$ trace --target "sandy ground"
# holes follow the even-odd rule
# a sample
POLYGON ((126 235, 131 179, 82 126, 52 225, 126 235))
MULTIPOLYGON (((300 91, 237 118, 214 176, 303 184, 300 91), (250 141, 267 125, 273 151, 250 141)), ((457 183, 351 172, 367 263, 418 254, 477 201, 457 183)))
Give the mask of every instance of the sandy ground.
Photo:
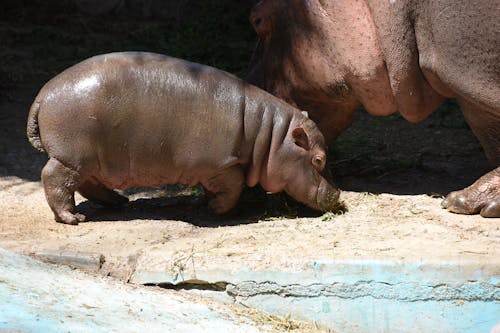
POLYGON ((0 100, 0 247, 23 253, 37 253, 50 251, 101 253, 106 258, 101 272, 127 280, 133 268, 134 259, 149 252, 165 251, 166 255, 181 256, 191 253, 196 255, 198 262, 222 260, 224 265, 244 266, 251 269, 274 269, 299 265, 306 261, 345 259, 383 259, 416 261, 469 260, 486 263, 499 261, 500 255, 500 220, 452 214, 440 208, 441 196, 449 191, 468 185, 488 169, 480 148, 456 111, 435 115, 421 124, 414 125, 396 117, 376 119, 359 112, 353 127, 341 137, 333 152, 332 167, 336 181, 344 190, 342 197, 347 209, 346 213, 321 215, 293 206, 287 214, 276 212, 265 197, 244 196, 235 214, 224 218, 213 216, 208 210, 203 198, 195 195, 158 197, 163 191, 135 192, 129 205, 117 210, 105 209, 77 197, 77 209, 88 216, 89 221, 74 227, 56 223, 45 200, 38 175, 47 158, 30 147, 25 137, 25 123, 30 104, 37 90, 33 88, 12 90, 0 100))

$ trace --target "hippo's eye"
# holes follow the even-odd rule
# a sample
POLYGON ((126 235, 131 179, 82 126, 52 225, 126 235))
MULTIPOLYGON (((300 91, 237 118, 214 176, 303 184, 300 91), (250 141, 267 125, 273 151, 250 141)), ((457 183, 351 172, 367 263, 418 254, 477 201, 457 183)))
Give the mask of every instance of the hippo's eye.
POLYGON ((321 171, 324 167, 325 161, 324 157, 317 155, 313 157, 312 162, 313 166, 318 170, 321 171))

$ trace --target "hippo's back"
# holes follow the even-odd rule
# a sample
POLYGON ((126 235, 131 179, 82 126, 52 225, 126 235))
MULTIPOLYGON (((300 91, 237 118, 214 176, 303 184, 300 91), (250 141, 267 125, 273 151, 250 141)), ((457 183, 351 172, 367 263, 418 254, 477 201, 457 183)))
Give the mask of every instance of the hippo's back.
POLYGON ((98 172, 100 178, 113 180, 107 184, 116 188, 134 186, 134 179, 151 179, 150 183, 143 184, 183 182, 179 177, 191 167, 199 170, 200 177, 231 157, 240 142, 244 107, 243 82, 230 74, 213 68, 157 54, 136 52, 126 52, 96 56, 71 67, 47 83, 40 92, 35 102, 39 104, 38 120, 42 144, 49 155, 70 166, 93 173, 98 172), (170 175, 164 176, 165 169, 170 169, 170 175), (131 184, 123 184, 124 178, 131 184))

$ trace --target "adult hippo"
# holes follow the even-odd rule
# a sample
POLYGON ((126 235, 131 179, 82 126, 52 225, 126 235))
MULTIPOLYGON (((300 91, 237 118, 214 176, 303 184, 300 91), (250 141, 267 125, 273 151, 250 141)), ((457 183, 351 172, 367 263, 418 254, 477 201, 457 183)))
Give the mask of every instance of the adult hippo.
POLYGON ((324 138, 313 122, 303 113, 272 95, 225 72, 209 67, 153 53, 126 52, 96 56, 69 68, 51 80, 42 88, 31 107, 27 128, 28 137, 33 146, 48 153, 49 160, 42 171, 42 180, 47 200, 58 222, 73 224, 83 221, 85 217, 75 212, 74 192, 78 191, 88 199, 108 205, 124 203, 128 200, 113 190, 134 187, 181 183, 191 185, 201 183, 210 197, 209 205, 218 214, 226 213, 236 204, 244 183, 251 187, 259 183, 269 192, 285 191, 297 200, 315 209, 324 211, 334 209, 340 193, 331 182, 331 176, 326 166, 326 156, 324 138))
POLYGON ((479 213, 485 217, 500 217, 500 36, 498 0, 423 1, 405 0, 262 0, 254 8, 249 18, 260 39, 249 77, 250 81, 308 112, 328 141, 334 140, 351 122, 353 112, 361 103, 370 114, 381 116, 399 112, 407 121, 418 122, 425 118, 447 98, 456 98, 468 123, 480 142, 494 169, 464 190, 450 193, 443 202, 442 206, 453 212, 467 214, 479 213))

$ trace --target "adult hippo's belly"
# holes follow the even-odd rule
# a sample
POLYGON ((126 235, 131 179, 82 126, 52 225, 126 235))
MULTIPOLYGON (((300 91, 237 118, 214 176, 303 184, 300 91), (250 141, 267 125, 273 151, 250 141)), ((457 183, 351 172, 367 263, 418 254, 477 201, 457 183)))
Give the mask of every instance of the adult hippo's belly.
POLYGON ((442 206, 455 213, 470 214, 480 213, 483 217, 500 217, 500 37, 497 33, 500 29, 498 2, 494 0, 469 1, 365 0, 361 1, 339 0, 292 0, 288 1, 262 0, 253 9, 250 20, 260 38, 249 76, 250 81, 308 112, 328 141, 333 140, 350 125, 354 110, 361 105, 372 115, 387 115, 398 112, 406 119, 412 122, 423 120, 447 98, 456 98, 467 122, 479 140, 493 169, 466 189, 450 193, 443 202, 442 206))

